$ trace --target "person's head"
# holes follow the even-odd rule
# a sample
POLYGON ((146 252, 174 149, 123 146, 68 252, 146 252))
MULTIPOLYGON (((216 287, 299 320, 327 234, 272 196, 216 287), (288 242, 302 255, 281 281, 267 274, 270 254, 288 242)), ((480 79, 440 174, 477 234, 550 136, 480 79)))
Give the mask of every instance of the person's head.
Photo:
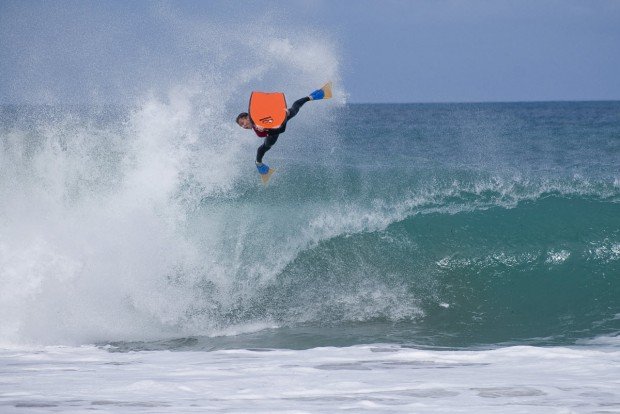
POLYGON ((237 116, 236 121, 239 126, 245 129, 251 129, 252 127, 252 123, 250 119, 249 114, 245 112, 242 112, 237 116))

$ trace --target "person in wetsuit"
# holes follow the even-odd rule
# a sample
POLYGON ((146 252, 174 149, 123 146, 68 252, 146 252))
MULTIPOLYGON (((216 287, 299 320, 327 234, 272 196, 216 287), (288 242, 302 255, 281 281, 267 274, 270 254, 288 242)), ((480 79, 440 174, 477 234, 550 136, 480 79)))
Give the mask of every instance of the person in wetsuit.
POLYGON ((324 89, 318 89, 307 96, 299 99, 293 103, 291 107, 287 109, 287 118, 280 127, 272 129, 266 129, 254 124, 251 118, 247 112, 242 112, 237 116, 236 121, 239 126, 245 129, 253 129, 258 137, 264 138, 263 144, 259 146, 256 156, 256 163, 259 173, 264 174, 268 173, 269 167, 262 162, 264 155, 277 141, 280 134, 285 132, 288 121, 298 114, 300 108, 308 101, 326 98, 324 89))
POLYGON ((292 106, 287 109, 287 117, 284 123, 279 128, 271 129, 265 129, 254 124, 248 113, 243 112, 238 115, 236 121, 238 125, 245 129, 253 129, 258 137, 264 138, 264 143, 258 147, 256 158, 256 163, 257 167, 261 167, 263 157, 268 150, 276 143, 280 134, 285 132, 288 121, 294 117, 305 103, 311 100, 311 96, 306 96, 294 102, 292 106))

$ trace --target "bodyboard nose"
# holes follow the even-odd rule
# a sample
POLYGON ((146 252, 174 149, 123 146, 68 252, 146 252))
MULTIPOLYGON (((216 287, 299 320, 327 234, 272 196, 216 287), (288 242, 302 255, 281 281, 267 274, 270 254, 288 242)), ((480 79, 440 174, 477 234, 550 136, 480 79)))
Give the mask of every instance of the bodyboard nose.
POLYGON ((254 124, 266 129, 273 129, 278 128, 285 122, 287 114, 286 110, 287 108, 286 100, 284 94, 280 92, 275 92, 271 93, 265 92, 253 91, 250 97, 249 110, 250 117, 254 123, 254 124))

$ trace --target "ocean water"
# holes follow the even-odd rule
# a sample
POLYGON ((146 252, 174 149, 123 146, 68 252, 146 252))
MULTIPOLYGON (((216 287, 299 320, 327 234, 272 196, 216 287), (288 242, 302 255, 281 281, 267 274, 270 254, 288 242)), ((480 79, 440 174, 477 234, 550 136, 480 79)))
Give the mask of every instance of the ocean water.
POLYGON ((235 99, 214 107, 202 92, 178 90, 165 97, 150 96, 131 106, 2 106, 0 114, 0 412, 337 412, 482 412, 515 413, 620 412, 620 102, 483 103, 479 104, 347 104, 342 100, 308 102, 264 160, 277 170, 268 187, 261 185, 252 160, 260 140, 232 123, 240 105, 235 99))

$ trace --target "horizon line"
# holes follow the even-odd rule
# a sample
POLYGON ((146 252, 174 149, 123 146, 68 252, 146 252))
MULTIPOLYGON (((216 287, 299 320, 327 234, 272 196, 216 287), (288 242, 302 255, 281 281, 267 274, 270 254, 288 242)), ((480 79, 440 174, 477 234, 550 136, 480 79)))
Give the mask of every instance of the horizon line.
MULTIPOLYGON (((541 100, 517 100, 511 101, 509 100, 467 101, 396 101, 390 102, 386 101, 374 102, 354 101, 356 102, 345 102, 345 105, 432 105, 461 104, 504 104, 527 103, 589 103, 620 102, 620 98, 615 99, 579 99, 575 100, 563 99, 541 100)), ((131 103, 108 102, 104 103, 84 102, 67 102, 45 103, 15 102, 3 102, 0 106, 15 106, 19 105, 42 106, 84 106, 88 105, 93 106, 131 106, 131 103)))
POLYGON ((474 100, 470 101, 402 101, 387 102, 385 101, 379 102, 346 102, 346 104, 387 104, 385 105, 394 104, 468 104, 493 104, 516 103, 577 103, 584 102, 582 103, 592 102, 590 103, 599 102, 620 102, 620 98, 614 99, 575 99, 577 100, 568 99, 532 100, 516 100, 512 101, 508 100, 498 100, 478 101, 474 100))

